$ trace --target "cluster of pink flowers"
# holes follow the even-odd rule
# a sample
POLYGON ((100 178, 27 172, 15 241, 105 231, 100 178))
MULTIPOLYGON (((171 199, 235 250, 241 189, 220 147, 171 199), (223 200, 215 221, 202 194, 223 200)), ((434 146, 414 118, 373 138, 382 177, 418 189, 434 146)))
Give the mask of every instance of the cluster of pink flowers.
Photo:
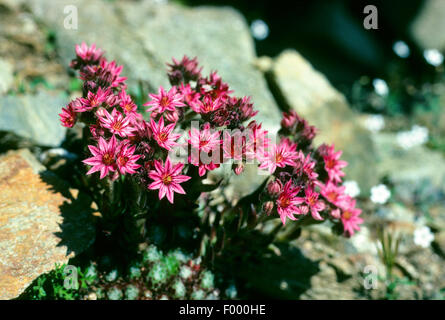
POLYGON ((359 225, 364 221, 360 216, 361 210, 355 207, 357 201, 344 193, 345 187, 341 186, 343 174, 342 170, 348 163, 339 159, 343 151, 335 151, 333 146, 322 145, 315 150, 312 146, 312 141, 316 134, 316 129, 299 116, 295 111, 284 113, 279 133, 281 138, 278 144, 272 145, 265 158, 260 164, 260 168, 267 169, 273 176, 266 189, 263 210, 270 215, 275 209, 284 225, 287 219, 298 220, 310 215, 312 219, 319 221, 330 219, 342 223, 345 235, 350 236, 360 229, 359 225))
MULTIPOLYGON (((100 172, 100 179, 109 178, 113 181, 124 175, 134 175, 148 190, 159 190, 159 200, 165 196, 172 204, 174 200, 174 193, 186 193, 180 184, 191 178, 180 173, 187 168, 191 176, 194 166, 199 176, 204 176, 207 172, 218 168, 221 163, 236 159, 241 161, 247 157, 252 158, 261 147, 258 142, 267 132, 261 129, 261 125, 252 120, 246 128, 243 123, 251 119, 256 113, 249 99, 230 96, 229 86, 214 71, 207 77, 202 76, 196 58, 192 59, 185 57, 180 61, 173 59, 168 75, 173 86, 168 90, 161 86, 157 94, 149 94, 149 100, 144 106, 150 107, 146 110, 148 121, 138 112, 138 107, 126 91, 125 78, 121 76, 122 66, 117 66, 115 61, 107 61, 102 50, 82 43, 76 47, 76 57, 71 63, 71 67, 79 71, 83 84, 83 97, 73 100, 60 112, 60 119, 63 126, 71 128, 79 121, 87 125, 91 134, 91 143, 88 147, 92 156, 82 161, 91 167, 87 174, 100 172), (243 132, 252 127, 255 140, 246 144, 247 139, 243 138, 243 146, 240 152, 236 152, 234 137, 229 136, 230 143, 223 144, 222 131, 228 129, 243 132), (188 150, 188 167, 180 163, 173 165, 169 155, 170 151, 178 147, 188 150), (197 121, 197 127, 192 127, 186 134, 189 138, 185 144, 177 142, 183 134, 177 132, 185 123, 185 118, 197 121)), ((234 164, 234 173, 241 174, 243 167, 242 163, 234 164)))
POLYGON ((173 87, 168 90, 161 86, 157 94, 149 94, 145 118, 126 89, 125 78, 121 76, 122 67, 106 60, 104 52, 93 45, 89 47, 84 43, 76 47, 76 57, 71 63, 71 67, 79 71, 83 84, 83 97, 71 101, 59 114, 62 125, 71 129, 78 121, 89 127, 89 150, 92 155, 82 162, 91 167, 87 173, 100 172, 100 179, 108 178, 114 181, 125 175, 133 176, 146 190, 157 190, 159 199, 166 197, 170 203, 174 203, 174 193, 186 194, 188 180, 193 176, 205 177, 208 172, 214 170, 224 163, 230 163, 235 174, 241 174, 247 161, 259 163, 259 167, 268 171, 273 177, 267 187, 263 209, 269 215, 275 210, 284 224, 287 218, 294 220, 309 216, 316 220, 323 220, 328 217, 343 223, 346 235, 352 235, 362 221, 360 217, 361 210, 355 207, 355 201, 345 194, 341 183, 346 162, 340 160, 341 152, 324 145, 315 150, 310 145, 317 131, 294 112, 285 113, 281 124, 280 141, 276 144, 271 142, 261 124, 252 119, 257 114, 249 97, 234 97, 229 87, 215 71, 204 77, 196 59, 190 59, 185 56, 179 61, 174 59, 167 74, 173 87), (185 163, 174 163, 170 153, 179 149, 187 153, 185 163))

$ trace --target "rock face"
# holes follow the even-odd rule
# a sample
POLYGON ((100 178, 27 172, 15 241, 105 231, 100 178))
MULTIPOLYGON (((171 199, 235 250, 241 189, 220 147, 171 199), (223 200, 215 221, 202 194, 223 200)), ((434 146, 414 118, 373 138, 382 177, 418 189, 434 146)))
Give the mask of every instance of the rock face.
POLYGON ((36 95, 10 96, 0 97, 0 131, 9 131, 23 138, 31 140, 38 145, 47 146, 59 146, 65 137, 66 128, 60 125, 58 114, 61 110, 62 106, 66 106, 67 99, 60 96, 51 95, 47 93, 41 92, 36 95))
POLYGON ((0 94, 5 94, 10 88, 12 84, 13 80, 13 73, 12 75, 13 70, 12 65, 8 62, 2 59, 0 59, 0 94))
POLYGON ((83 42, 90 44, 94 42, 106 52, 107 56, 110 60, 116 60, 118 64, 124 65, 124 74, 129 77, 131 81, 142 80, 148 81, 152 75, 152 71, 149 67, 152 63, 148 58, 139 38, 128 27, 117 13, 113 4, 107 1, 67 0, 58 1, 42 0, 38 0, 27 3, 34 17, 43 21, 50 29, 54 31, 58 40, 58 50, 64 66, 68 67, 69 62, 75 57, 74 45, 83 42), (69 13, 74 13, 73 9, 76 12, 77 24, 69 18, 69 13))
POLYGON ((54 189, 56 185, 47 184, 44 180, 50 181, 55 178, 45 174, 43 167, 27 149, 17 151, 12 151, 0 158, 0 233, 0 299, 11 299, 17 297, 36 277, 53 269, 56 263, 67 263, 69 259, 92 243, 94 235, 94 230, 88 216, 88 210, 82 210, 77 199, 68 199, 54 189))
POLYGON ((247 24, 238 12, 230 8, 220 8, 200 7, 191 9, 171 4, 159 4, 153 1, 120 2, 115 3, 81 0, 65 0, 56 2, 49 0, 32 1, 31 9, 35 16, 41 18, 56 32, 60 49, 60 54, 66 66, 74 56, 74 45, 83 41, 96 44, 105 50, 108 57, 116 60, 118 64, 124 65, 124 75, 129 76, 129 85, 134 86, 139 81, 146 82, 152 92, 161 85, 169 87, 165 63, 171 62, 172 57, 180 59, 183 55, 196 56, 203 67, 206 74, 215 69, 231 87, 237 96, 252 95, 252 100, 260 111, 258 118, 270 129, 277 129, 280 116, 276 103, 268 90, 263 75, 254 67, 255 53, 254 45, 247 24), (78 30, 64 28, 61 14, 66 5, 75 5, 78 10, 78 30))
POLYGON ((409 196, 418 191, 425 186, 444 192, 445 192, 445 164, 443 155, 439 152, 433 151, 423 146, 417 146, 407 150, 403 149, 398 145, 396 135, 389 133, 380 133, 373 136, 375 142, 378 167, 376 172, 379 177, 387 176, 393 183, 397 185, 409 196))
POLYGON ((320 130, 314 142, 317 145, 323 142, 330 143, 335 143, 336 149, 344 149, 343 158, 350 163, 346 170, 348 180, 357 180, 362 190, 368 189, 376 183, 375 170, 375 157, 373 153, 373 144, 368 132, 359 126, 357 116, 349 107, 343 95, 333 88, 325 77, 314 69, 300 54, 293 50, 287 50, 278 56, 271 67, 270 75, 278 95, 283 99, 282 103, 293 109, 308 120, 310 124, 314 125, 320 130))
POLYGON ((441 255, 445 257, 445 231, 440 231, 435 237, 435 242, 437 245, 437 247, 441 255))
POLYGON ((435 48, 441 50, 445 50, 445 35, 443 31, 445 27, 445 22, 443 18, 445 14, 445 3, 441 0, 425 0, 419 12, 411 24, 410 29, 411 36, 414 40, 421 48, 426 49, 435 48))

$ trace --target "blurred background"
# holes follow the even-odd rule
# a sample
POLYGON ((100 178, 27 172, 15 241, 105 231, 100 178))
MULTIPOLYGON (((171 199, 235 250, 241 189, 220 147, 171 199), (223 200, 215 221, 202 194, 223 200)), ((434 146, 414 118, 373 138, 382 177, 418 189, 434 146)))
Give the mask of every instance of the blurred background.
MULTIPOLYGON (((344 0, 280 1, 118 0, 0 0, 0 153, 26 149, 47 170, 56 172, 60 161, 70 157, 64 148, 66 130, 59 125, 58 114, 67 101, 80 94, 80 82, 67 66, 75 54, 74 46, 84 41, 102 48, 108 57, 124 67, 123 74, 128 77, 129 89, 139 105, 147 101, 147 93, 156 91, 159 85, 168 86, 165 63, 184 55, 197 56, 206 73, 216 69, 238 96, 249 95, 260 112, 257 118, 271 131, 278 129, 281 111, 295 110, 320 130, 316 143, 328 142, 343 150, 343 158, 349 162, 345 184, 349 193, 358 197, 365 221, 362 231, 351 239, 339 239, 331 234, 328 226, 317 226, 303 232, 295 241, 277 246, 262 260, 240 268, 230 281, 228 297, 248 297, 307 299, 445 299, 445 293, 445 122, 445 74, 443 54, 445 50, 445 0, 386 1, 344 0), (370 3, 377 9, 377 29, 364 29, 365 8, 370 3)), ((260 180, 254 172, 239 180, 230 196, 240 197, 254 189, 260 180)), ((28 280, 50 269, 61 257, 47 248, 46 267, 26 273, 28 280)), ((34 221, 25 232, 31 237, 39 221, 34 221)), ((15 297, 20 290, 14 288, 6 298, 15 297)), ((77 247, 87 247, 86 235, 77 247)), ((9 257, 2 250, 0 260, 9 257)), ((19 263, 25 265, 27 260, 19 257, 19 263)), ((70 179, 58 171, 60 179, 70 179)), ((19 214, 26 215, 26 207, 19 214)), ((0 165, 0 170, 10 170, 0 165)))

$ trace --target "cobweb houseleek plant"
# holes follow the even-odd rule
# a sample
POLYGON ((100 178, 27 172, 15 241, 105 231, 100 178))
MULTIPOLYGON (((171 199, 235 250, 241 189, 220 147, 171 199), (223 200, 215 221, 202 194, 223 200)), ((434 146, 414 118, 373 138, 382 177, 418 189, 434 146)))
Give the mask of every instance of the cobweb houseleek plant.
MULTIPOLYGON (((257 112, 249 97, 236 97, 216 71, 204 76, 196 58, 191 59, 186 56, 169 64, 167 74, 171 84, 170 88, 159 87, 158 93, 149 93, 145 112, 141 112, 134 99, 127 91, 126 78, 121 76, 122 66, 106 59, 103 51, 95 46, 83 43, 75 47, 76 57, 71 63, 83 82, 83 96, 71 101, 60 113, 61 125, 71 128, 78 123, 84 126, 82 140, 85 170, 81 173, 85 188, 92 196, 100 212, 96 245, 100 248, 127 251, 146 239, 151 230, 157 230, 157 234, 149 241, 187 247, 193 254, 212 257, 230 243, 235 245, 238 235, 261 229, 267 220, 279 219, 281 226, 292 221, 298 230, 303 226, 328 220, 332 221, 335 229, 347 237, 352 236, 362 223, 361 212, 353 198, 345 194, 342 181, 347 163, 340 159, 342 152, 324 144, 316 148, 312 143, 317 130, 294 111, 284 113, 277 141, 272 141, 267 130, 255 118, 257 112), (234 175, 242 175, 246 164, 253 163, 266 172, 264 182, 252 193, 234 203, 227 201, 217 206, 212 205, 214 190, 222 190, 231 181, 213 178, 214 184, 203 183, 215 170, 224 165, 230 165, 234 175)), ((277 227, 270 235, 275 235, 281 228, 277 227)))

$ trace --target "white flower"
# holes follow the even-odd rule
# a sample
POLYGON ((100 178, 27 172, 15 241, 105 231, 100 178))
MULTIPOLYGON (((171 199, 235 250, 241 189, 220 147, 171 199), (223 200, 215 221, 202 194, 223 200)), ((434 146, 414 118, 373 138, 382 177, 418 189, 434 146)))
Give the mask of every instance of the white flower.
POLYGON ((399 57, 403 58, 407 58, 410 54, 410 50, 407 44, 403 41, 399 40, 400 41, 396 41, 393 45, 393 50, 399 57))
POLYGON ((269 34, 269 29, 268 25, 262 20, 258 19, 253 21, 250 28, 251 28, 251 31, 254 38, 258 40, 263 40, 267 38, 269 34))
POLYGON ((356 181, 350 180, 351 181, 346 181, 342 184, 345 188, 345 189, 344 193, 350 196, 351 197, 355 197, 359 195, 360 193, 360 189, 356 181))
POLYGON ((386 96, 388 94, 389 90, 388 86, 385 80, 377 78, 375 79, 374 79, 372 83, 375 91, 378 95, 382 96, 386 96))
POLYGON ((387 202, 391 195, 391 193, 387 186, 383 184, 381 184, 371 188, 371 196, 370 198, 373 203, 384 204, 387 202))
POLYGON ((385 124, 384 117, 381 115, 375 114, 377 115, 371 115, 366 118, 365 122, 365 126, 369 131, 374 132, 378 132, 384 128, 385 124))
POLYGON ((419 246, 425 248, 429 247, 431 243, 434 239, 434 235, 431 231, 429 227, 425 226, 424 226, 416 229, 415 228, 414 235, 414 243, 419 246))
POLYGON ((425 60, 430 64, 437 67, 443 63, 444 58, 442 54, 439 50, 435 49, 428 49, 423 52, 423 53, 425 60))
POLYGON ((397 142, 403 149, 409 149, 413 147, 421 145, 427 142, 428 140, 429 133, 427 128, 422 126, 414 125, 411 130, 398 132, 396 136, 397 142))

